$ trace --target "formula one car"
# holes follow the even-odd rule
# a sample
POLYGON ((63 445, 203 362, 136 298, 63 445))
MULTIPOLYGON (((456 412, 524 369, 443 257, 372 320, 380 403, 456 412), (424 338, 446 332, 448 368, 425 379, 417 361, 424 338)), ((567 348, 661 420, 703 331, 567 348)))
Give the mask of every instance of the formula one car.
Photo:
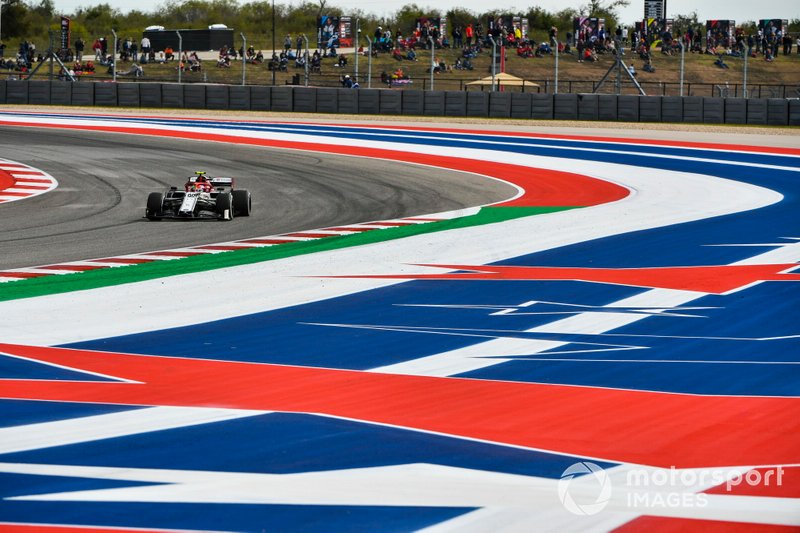
POLYGON ((195 172, 195 175, 188 178, 182 191, 173 186, 164 192, 153 192, 148 195, 145 217, 150 220, 159 220, 163 218, 184 219, 208 219, 231 220, 236 216, 249 216, 251 211, 251 195, 246 189, 234 189, 234 179, 229 177, 208 177, 205 172, 195 172))

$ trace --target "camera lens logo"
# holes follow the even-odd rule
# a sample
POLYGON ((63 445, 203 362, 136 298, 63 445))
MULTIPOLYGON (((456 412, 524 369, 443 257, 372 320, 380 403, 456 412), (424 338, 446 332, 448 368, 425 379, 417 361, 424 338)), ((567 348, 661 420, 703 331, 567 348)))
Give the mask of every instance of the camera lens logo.
POLYGON ((568 511, 576 515, 585 516, 595 515, 603 510, 610 501, 612 488, 610 480, 604 469, 591 462, 577 462, 566 469, 559 480, 557 488, 559 497, 562 504, 568 511))

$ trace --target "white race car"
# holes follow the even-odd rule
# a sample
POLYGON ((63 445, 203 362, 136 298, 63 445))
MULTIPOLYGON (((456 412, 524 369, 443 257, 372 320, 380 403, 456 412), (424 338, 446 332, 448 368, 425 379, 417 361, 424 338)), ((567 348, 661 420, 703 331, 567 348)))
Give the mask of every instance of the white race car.
POLYGON ((251 194, 245 189, 235 189, 234 184, 234 179, 229 177, 207 177, 204 172, 196 172, 194 176, 189 177, 182 191, 175 187, 170 187, 166 192, 153 192, 148 195, 145 217, 150 220, 159 220, 163 218, 182 219, 206 219, 231 220, 236 216, 249 216, 251 211, 251 194))

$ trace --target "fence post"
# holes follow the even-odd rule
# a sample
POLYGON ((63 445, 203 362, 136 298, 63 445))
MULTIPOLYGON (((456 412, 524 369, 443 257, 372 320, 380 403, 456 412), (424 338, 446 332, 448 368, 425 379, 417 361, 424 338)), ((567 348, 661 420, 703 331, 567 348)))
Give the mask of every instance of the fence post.
POLYGON ((680 74, 680 96, 683 97, 684 93, 683 86, 684 88, 684 76, 685 68, 684 70, 685 60, 685 45, 682 38, 680 39, 681 47, 681 51, 680 74))
POLYGON ((495 90, 496 66, 496 43, 492 35, 488 34, 487 37, 491 40, 492 44, 492 54, 491 73, 492 77, 491 90, 493 93, 495 90))
POLYGON ((304 81, 307 88, 309 84, 309 41, 306 34, 301 34, 305 44, 304 71, 305 77, 304 81))
POLYGON ((554 90, 554 94, 558 94, 559 65, 559 59, 558 42, 555 36, 551 39, 554 46, 555 55, 554 90))
POLYGON ((181 84, 182 82, 182 66, 183 68, 182 61, 182 37, 180 31, 175 30, 179 40, 179 51, 177 65, 178 63, 178 83, 181 84))
MULTIPOLYGON (((744 57, 743 76, 743 95, 745 99, 748 97, 747 85, 748 69, 748 56, 750 55, 750 51, 749 46, 746 52, 744 57)), ((799 52, 800 54, 800 49, 799 52)))
POLYGON ((243 53, 242 56, 242 86, 246 85, 246 63, 247 47, 247 43, 245 35, 240 31, 240 36, 242 37, 243 43, 242 49, 243 53))
POLYGON ((430 74, 430 78, 431 90, 434 90, 434 79, 435 57, 435 42, 432 36, 429 36, 429 40, 431 48, 431 55, 430 74))

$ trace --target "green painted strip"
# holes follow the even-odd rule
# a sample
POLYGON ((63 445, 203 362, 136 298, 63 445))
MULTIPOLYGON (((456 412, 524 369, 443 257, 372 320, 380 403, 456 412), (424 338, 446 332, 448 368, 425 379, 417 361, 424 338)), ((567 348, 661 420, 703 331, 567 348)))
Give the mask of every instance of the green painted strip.
POLYGON ((178 275, 201 272, 301 255, 381 242, 418 235, 500 222, 512 219, 567 210, 574 207, 487 207, 480 210, 477 214, 459 218, 410 226, 395 227, 356 234, 338 236, 310 241, 294 242, 273 246, 195 256, 185 258, 68 274, 25 279, 0 284, 0 302, 125 284, 178 275))

